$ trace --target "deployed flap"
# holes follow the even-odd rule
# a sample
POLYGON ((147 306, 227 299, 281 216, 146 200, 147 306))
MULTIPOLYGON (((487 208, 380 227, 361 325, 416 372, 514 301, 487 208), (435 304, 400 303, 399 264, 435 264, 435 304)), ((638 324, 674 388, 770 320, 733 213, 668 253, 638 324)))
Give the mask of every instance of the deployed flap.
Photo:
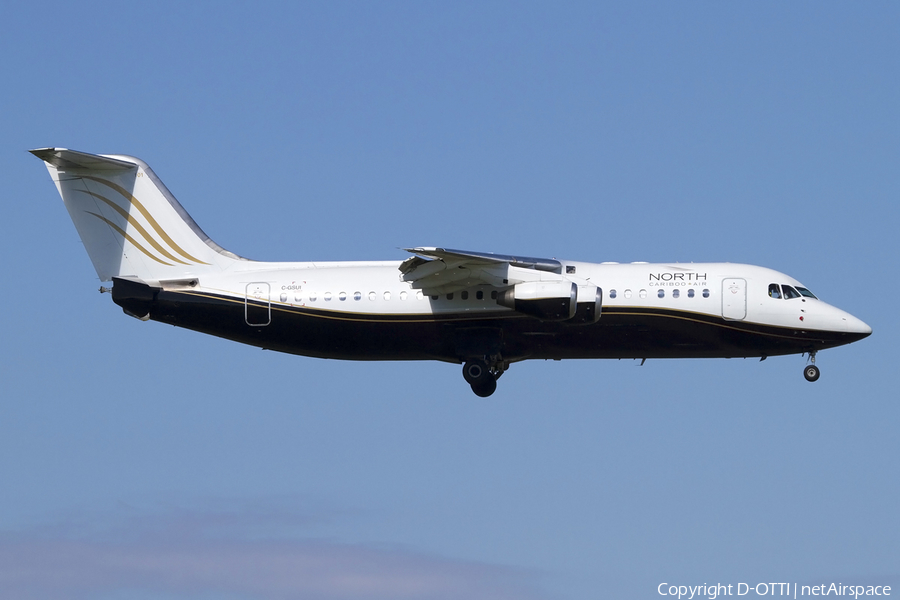
POLYGON ((424 290, 429 293, 447 293, 478 285, 487 285, 502 287, 509 285, 509 277, 510 267, 535 271, 539 271, 558 275, 562 273, 562 265, 558 260, 436 248, 420 248, 405 249, 417 255, 406 260, 399 266, 402 280, 411 283, 414 288, 424 290))

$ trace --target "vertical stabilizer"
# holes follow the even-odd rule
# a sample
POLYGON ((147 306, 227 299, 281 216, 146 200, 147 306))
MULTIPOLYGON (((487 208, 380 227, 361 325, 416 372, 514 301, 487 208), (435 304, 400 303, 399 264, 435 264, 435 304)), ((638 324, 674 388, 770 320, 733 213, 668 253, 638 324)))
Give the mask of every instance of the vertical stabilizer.
POLYGON ((44 161, 74 223, 100 279, 107 282, 114 277, 135 277, 145 281, 183 278, 226 268, 231 261, 243 259, 219 247, 202 231, 152 171, 146 163, 133 157, 114 155, 95 155, 59 148, 47 148, 30 151, 44 161))

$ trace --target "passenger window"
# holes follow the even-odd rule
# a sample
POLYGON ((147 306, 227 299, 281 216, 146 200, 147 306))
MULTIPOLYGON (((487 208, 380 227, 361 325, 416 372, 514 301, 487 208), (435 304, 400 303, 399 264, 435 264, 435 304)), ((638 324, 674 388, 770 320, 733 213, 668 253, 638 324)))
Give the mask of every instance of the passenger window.
POLYGON ((422 291, 420 290, 416 292, 416 299, 418 300, 422 300, 424 299, 424 295, 422 291))
POLYGON ((447 300, 453 300, 454 296, 454 293, 448 293, 446 296, 447 300))
POLYGON ((439 298, 439 296, 437 295, 432 295, 431 298, 433 300, 438 300, 439 298))
POLYGON ((354 300, 357 301, 361 300, 362 295, 361 292, 358 291, 354 293, 354 300))
POLYGON ((784 299, 790 299, 797 298, 801 297, 799 293, 792 287, 788 285, 782 285, 783 295, 784 299))
POLYGON ((647 297, 647 292, 645 289, 641 289, 639 293, 640 298, 642 298, 643 299, 647 297))
POLYGON ((461 294, 461 299, 463 300, 467 300, 469 296, 469 295, 468 291, 462 291, 461 294))
POLYGON ((702 294, 703 298, 709 298, 710 294, 710 290, 708 289, 703 289, 702 294))
POLYGON ((778 284, 773 283, 769 285, 768 292, 770 297, 777 299, 780 299, 781 297, 780 289, 778 284))
POLYGON ((498 295, 496 290, 492 290, 491 293, 491 298, 492 300, 496 300, 498 295))
POLYGON ((383 296, 385 301, 386 299, 387 301, 391 300, 391 295, 390 291, 385 291, 383 296))
POLYGON ((317 298, 317 292, 310 292, 309 299, 311 302, 315 302, 317 298))
POLYGON ((324 299, 325 301, 329 301, 332 299, 332 295, 331 292, 326 292, 324 295, 324 299))
POLYGON ((609 297, 612 299, 614 299, 617 297, 617 293, 615 289, 611 289, 609 293, 609 297))
POLYGON ((484 296, 483 291, 479 290, 476 293, 476 299, 481 300, 482 300, 484 296))
POLYGON ((672 297, 675 298, 679 298, 680 294, 680 290, 678 289, 674 289, 672 292, 672 297))
POLYGON ((368 295, 369 300, 372 301, 376 300, 377 295, 376 292, 372 291, 370 291, 368 295))
POLYGON ((624 295, 626 299, 630 299, 632 296, 632 292, 629 288, 624 291, 624 295))
POLYGON ((658 292, 658 298, 664 298, 665 296, 665 290, 663 289, 659 289, 658 292))
POLYGON ((408 296, 408 293, 405 291, 401 291, 399 295, 401 301, 402 300, 406 300, 408 296))
POLYGON ((340 301, 345 301, 347 297, 347 294, 344 292, 340 292, 338 297, 340 301))
POLYGON ((695 290, 692 288, 688 290, 687 295, 689 298, 693 298, 695 295, 695 290))

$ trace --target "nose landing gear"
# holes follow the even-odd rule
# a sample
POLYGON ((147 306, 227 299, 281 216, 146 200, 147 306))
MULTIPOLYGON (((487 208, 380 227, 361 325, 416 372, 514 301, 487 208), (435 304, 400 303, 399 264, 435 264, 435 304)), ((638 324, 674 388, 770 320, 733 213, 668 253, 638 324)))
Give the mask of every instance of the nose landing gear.
POLYGON ((809 356, 810 364, 804 368, 804 376, 806 380, 810 382, 814 382, 818 380, 820 375, 820 370, 815 364, 816 351, 810 351, 809 356))
POLYGON ((492 360, 476 359, 467 361, 463 367, 463 376, 467 383, 469 383, 474 393, 480 397, 489 397, 495 392, 497 385, 497 380, 508 367, 508 365, 499 360, 492 360))

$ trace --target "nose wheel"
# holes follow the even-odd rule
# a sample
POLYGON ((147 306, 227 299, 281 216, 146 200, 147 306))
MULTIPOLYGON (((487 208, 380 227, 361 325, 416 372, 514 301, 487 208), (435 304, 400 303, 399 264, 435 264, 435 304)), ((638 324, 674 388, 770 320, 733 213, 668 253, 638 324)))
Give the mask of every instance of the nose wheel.
POLYGON ((814 365, 807 365, 804 370, 804 376, 806 380, 810 382, 814 382, 819 379, 820 371, 818 367, 814 365))
POLYGON ((467 361, 463 367, 463 375, 466 382, 470 384, 473 392, 480 397, 489 397, 496 391, 497 385, 497 379, 502 375, 504 364, 500 362, 496 362, 491 365, 486 361, 481 359, 467 361))
POLYGON ((815 364, 816 352, 810 352, 809 355, 810 364, 804 368, 804 376, 806 380, 810 382, 814 382, 818 380, 820 375, 820 370, 815 364))

